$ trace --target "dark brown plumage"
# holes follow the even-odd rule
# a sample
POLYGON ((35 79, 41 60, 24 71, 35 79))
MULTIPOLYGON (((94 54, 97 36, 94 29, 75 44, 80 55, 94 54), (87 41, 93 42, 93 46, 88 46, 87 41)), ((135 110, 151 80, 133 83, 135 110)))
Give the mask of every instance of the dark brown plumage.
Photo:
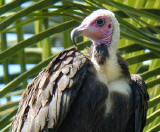
POLYGON ((108 116, 104 118, 104 112, 106 108, 105 101, 107 97, 108 93, 107 87, 102 83, 97 80, 95 76, 95 70, 91 62, 82 53, 78 52, 74 47, 61 53, 54 59, 50 62, 49 66, 40 73, 28 86, 24 94, 20 103, 19 109, 15 118, 12 125, 12 132, 77 132, 116 132, 132 130, 134 132, 139 132, 143 129, 145 122, 148 96, 146 92, 146 88, 140 77, 136 75, 132 75, 130 83, 133 92, 132 99, 124 96, 120 96, 120 94, 115 92, 111 95, 114 100, 115 104, 112 113, 108 116), (129 122, 135 122, 135 125, 132 123, 129 122), (128 128, 125 128, 126 124, 128 128))
POLYGON ((76 52, 75 48, 72 48, 61 53, 54 59, 50 62, 49 66, 45 69, 34 79, 32 81, 28 86, 24 94, 20 103, 19 109, 15 118, 13 122, 12 129, 12 131, 29 131, 33 132, 44 131, 45 129, 52 128, 56 129, 58 124, 60 124, 63 120, 68 112, 70 108, 70 106, 74 99, 77 94, 78 91, 82 84, 87 69, 83 68, 88 65, 87 58, 86 59, 82 53, 76 52))

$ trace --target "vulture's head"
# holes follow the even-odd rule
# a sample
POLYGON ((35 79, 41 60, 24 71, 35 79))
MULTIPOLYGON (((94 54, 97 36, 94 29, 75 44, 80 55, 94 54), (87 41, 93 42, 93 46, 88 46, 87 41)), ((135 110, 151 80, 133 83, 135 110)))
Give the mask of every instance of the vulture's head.
POLYGON ((97 53, 99 60, 97 60, 99 64, 103 64, 106 57, 111 55, 111 54, 115 53, 117 49, 117 45, 119 40, 120 35, 119 24, 113 12, 110 11, 105 9, 98 9, 85 18, 79 26, 72 30, 71 34, 71 38, 74 44, 76 43, 76 38, 80 36, 84 36, 90 39, 93 43, 93 50, 95 50, 91 52, 95 52, 95 57, 97 53))

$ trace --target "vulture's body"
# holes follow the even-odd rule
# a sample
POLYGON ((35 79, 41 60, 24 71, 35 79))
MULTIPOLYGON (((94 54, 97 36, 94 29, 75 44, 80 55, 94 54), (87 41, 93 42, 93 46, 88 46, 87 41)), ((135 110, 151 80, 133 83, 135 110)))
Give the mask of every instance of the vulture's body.
MULTIPOLYGON (((146 87, 140 76, 136 75, 130 75, 126 64, 122 58, 117 55, 114 46, 109 46, 105 44, 98 44, 91 49, 91 55, 87 56, 81 53, 74 48, 61 52, 55 59, 50 62, 49 66, 45 69, 28 85, 27 89, 23 95, 17 114, 12 125, 12 132, 142 132, 145 124, 146 116, 148 95, 146 89, 146 87)), ((85 35, 90 38, 94 37, 86 34, 85 35)), ((113 44, 117 41, 112 39, 113 44)), ((76 28, 73 32, 77 32, 76 28)), ((112 38, 115 34, 113 32, 112 38)), ((72 34, 74 37, 75 33, 72 34)))

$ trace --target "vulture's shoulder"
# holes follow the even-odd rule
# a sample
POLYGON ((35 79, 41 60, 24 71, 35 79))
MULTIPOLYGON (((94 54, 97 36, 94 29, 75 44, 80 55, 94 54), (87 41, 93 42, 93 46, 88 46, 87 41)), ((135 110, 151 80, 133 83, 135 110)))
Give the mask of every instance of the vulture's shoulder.
POLYGON ((132 87, 133 87, 135 91, 137 91, 142 95, 143 95, 145 100, 147 101, 149 98, 148 92, 147 91, 147 87, 144 81, 140 75, 136 74, 131 74, 131 81, 132 87))
POLYGON ((51 61, 47 68, 46 68, 35 78, 32 81, 27 87, 22 97, 17 114, 14 120, 13 121, 12 128, 12 132, 21 132, 19 131, 26 132, 35 132, 44 131, 48 129, 49 128, 56 129, 60 124, 63 120, 68 112, 73 101, 85 78, 87 72, 87 68, 89 64, 89 60, 87 59, 85 55, 84 55, 75 49, 77 48, 73 48, 69 49, 62 52, 55 58, 51 61))
POLYGON ((147 91, 147 87, 144 81, 140 75, 136 74, 131 74, 131 84, 133 91, 134 91, 138 93, 139 93, 140 96, 144 98, 144 101, 148 101, 149 100, 149 96, 147 91))
POLYGON ((149 96, 147 91, 147 87, 141 76, 136 74, 132 74, 131 77, 131 86, 133 93, 133 97, 134 103, 133 101, 134 107, 134 117, 131 117, 134 119, 135 123, 135 125, 133 129, 134 130, 137 132, 143 131, 143 129, 145 125, 146 121, 146 117, 147 113, 148 105, 147 101, 149 100, 149 96))

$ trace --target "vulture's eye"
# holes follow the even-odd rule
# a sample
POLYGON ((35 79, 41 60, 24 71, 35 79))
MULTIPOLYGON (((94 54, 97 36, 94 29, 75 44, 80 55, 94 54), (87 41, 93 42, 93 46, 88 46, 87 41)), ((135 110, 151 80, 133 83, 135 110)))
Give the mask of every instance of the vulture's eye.
POLYGON ((96 20, 97 25, 100 27, 102 27, 105 23, 105 19, 104 18, 100 18, 96 20))

